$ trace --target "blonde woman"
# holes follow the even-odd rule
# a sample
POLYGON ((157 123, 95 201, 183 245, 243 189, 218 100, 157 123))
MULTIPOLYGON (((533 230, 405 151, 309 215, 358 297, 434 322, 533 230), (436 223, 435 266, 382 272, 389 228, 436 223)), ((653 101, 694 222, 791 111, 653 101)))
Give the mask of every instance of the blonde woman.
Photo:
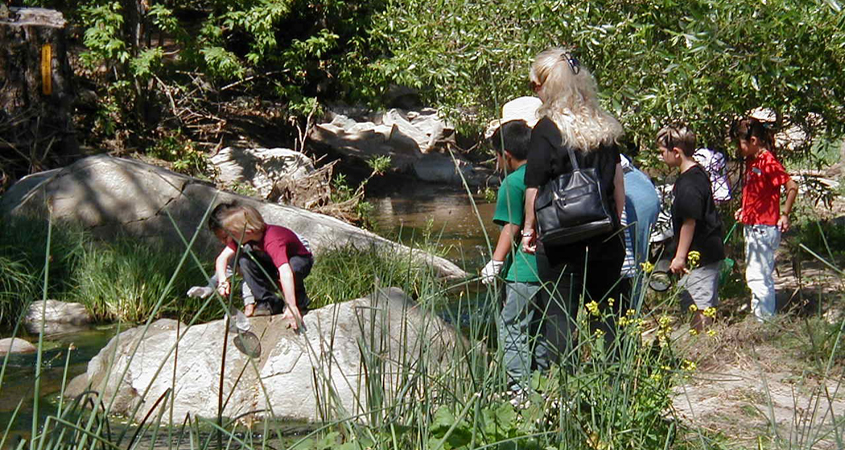
MULTIPOLYGON (((543 103, 538 112, 539 120, 532 133, 525 176, 526 194, 526 210, 522 244, 525 251, 536 252, 538 271, 543 284, 545 317, 543 333, 551 346, 557 349, 559 358, 571 356, 571 334, 583 292, 584 304, 593 302, 591 310, 603 314, 611 304, 617 311, 623 307, 618 286, 625 250, 619 223, 624 207, 625 197, 619 142, 625 132, 618 120, 602 109, 598 103, 596 83, 592 75, 564 48, 550 48, 537 55, 530 72, 530 85, 543 103), (534 203, 539 189, 552 180, 572 170, 567 147, 573 149, 580 168, 597 168, 607 208, 614 220, 614 231, 583 241, 556 247, 545 246, 537 238, 534 203)), ((598 321, 591 323, 591 329, 602 329, 607 339, 612 342, 614 324, 598 321)))

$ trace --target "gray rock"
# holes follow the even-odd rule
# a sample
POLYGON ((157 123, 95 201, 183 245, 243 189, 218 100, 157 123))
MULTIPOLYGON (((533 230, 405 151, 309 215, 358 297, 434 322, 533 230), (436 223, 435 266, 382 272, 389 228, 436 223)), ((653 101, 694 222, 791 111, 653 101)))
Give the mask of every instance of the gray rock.
POLYGON ((345 156, 366 160, 374 156, 390 156, 393 168, 398 171, 408 173, 423 181, 459 185, 464 182, 457 174, 459 170, 470 185, 475 186, 486 184, 492 173, 488 170, 476 167, 456 154, 457 167, 445 149, 455 144, 454 127, 443 120, 434 109, 426 108, 418 111, 391 109, 375 116, 358 114, 354 117, 335 112, 330 114, 331 122, 314 125, 308 137, 312 143, 326 147, 345 156))
POLYGON ((37 348, 29 342, 20 338, 5 338, 0 340, 0 355, 4 355, 8 353, 15 354, 33 353, 37 351, 37 348))
POLYGON ((307 156, 302 153, 283 148, 263 149, 245 149, 226 147, 210 159, 219 172, 218 179, 227 185, 232 186, 239 184, 246 184, 254 188, 260 197, 267 198, 277 182, 302 179, 315 170, 313 161, 307 156))
POLYGON ((80 395, 87 390, 89 386, 87 373, 83 373, 71 379, 65 387, 63 393, 64 397, 69 398, 74 398, 80 395))
POLYGON ((256 207, 268 223, 286 226, 308 239, 314 252, 319 253, 326 249, 351 245, 363 248, 373 245, 397 253, 411 253, 419 262, 430 265, 439 275, 450 278, 462 278, 467 274, 454 264, 442 258, 400 245, 331 217, 288 206, 267 204, 247 197, 220 191, 209 183, 137 161, 99 155, 83 159, 48 176, 34 175, 23 179, 9 189, 0 199, 0 214, 23 215, 46 217, 49 209, 54 220, 66 220, 78 223, 92 230, 96 235, 107 239, 119 234, 127 234, 157 242, 165 242, 176 248, 185 249, 180 233, 188 240, 199 230, 193 249, 202 257, 210 257, 219 251, 220 244, 207 227, 203 219, 210 207, 219 202, 236 200, 256 207), (38 177, 39 182, 33 183, 29 177, 38 177))
POLYGON ((476 171, 474 167, 466 161, 459 159, 453 160, 449 155, 437 154, 430 154, 414 163, 412 167, 417 178, 424 181, 435 183, 444 183, 462 185, 465 178, 469 185, 475 186, 483 183, 486 178, 486 174, 476 171))
POLYGON ((252 360, 238 349, 246 340, 234 333, 226 334, 225 322, 217 321, 181 330, 178 342, 178 362, 175 356, 178 332, 159 329, 144 332, 143 327, 130 329, 116 337, 90 361, 87 373, 92 389, 105 394, 103 401, 108 404, 114 397, 113 412, 139 419, 148 413, 157 398, 173 387, 173 417, 181 422, 185 415, 212 417, 217 416, 218 394, 228 399, 223 410, 223 416, 233 417, 255 410, 271 410, 276 417, 314 421, 337 417, 350 417, 367 410, 367 395, 361 392, 365 370, 362 360, 362 350, 372 365, 375 359, 384 365, 378 367, 368 366, 370 376, 386 373, 385 395, 391 395, 397 387, 392 376, 404 368, 412 377, 415 370, 430 370, 446 360, 453 346, 465 342, 454 328, 423 310, 398 289, 390 287, 378 295, 337 304, 311 311, 304 317, 305 331, 298 334, 287 328, 279 316, 250 318, 251 330, 260 344, 260 353, 252 360), (218 390, 225 338, 227 341, 222 395, 218 390), (415 365, 421 354, 434 355, 427 359, 433 366, 423 368, 415 365), (332 411, 318 409, 318 396, 324 400, 332 398, 332 411))
POLYGON ((36 334, 40 333, 42 329, 42 318, 44 323, 43 329, 45 334, 61 334, 81 331, 87 328, 93 320, 91 316, 83 305, 79 303, 63 302, 55 300, 33 301, 24 318, 24 325, 29 333, 36 334))

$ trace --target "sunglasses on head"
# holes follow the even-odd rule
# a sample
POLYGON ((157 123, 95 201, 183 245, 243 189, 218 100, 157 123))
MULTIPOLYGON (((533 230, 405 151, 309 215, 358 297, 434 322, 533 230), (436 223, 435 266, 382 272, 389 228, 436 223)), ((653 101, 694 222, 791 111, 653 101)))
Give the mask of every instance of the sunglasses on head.
POLYGON ((577 75, 580 71, 581 66, 579 60, 572 55, 571 53, 567 52, 562 52, 561 59, 565 60, 568 64, 573 73, 577 75))
MULTIPOLYGON (((581 66, 580 61, 576 58, 569 52, 565 52, 561 55, 561 59, 567 62, 572 73, 576 75, 580 73, 581 66)), ((542 85, 532 80, 529 80, 529 89, 534 92, 537 92, 542 85)))

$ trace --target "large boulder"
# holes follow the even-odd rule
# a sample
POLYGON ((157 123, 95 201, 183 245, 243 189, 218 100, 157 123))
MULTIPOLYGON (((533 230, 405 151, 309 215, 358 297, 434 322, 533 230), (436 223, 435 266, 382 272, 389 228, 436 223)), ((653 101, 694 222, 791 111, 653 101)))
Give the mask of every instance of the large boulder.
POLYGON ((325 148, 345 157, 366 160, 376 156, 390 156, 392 165, 396 170, 409 174, 422 181, 461 185, 465 179, 471 186, 481 185, 491 181, 491 172, 487 169, 474 166, 459 155, 453 159, 445 150, 455 145, 455 128, 439 116, 435 109, 426 108, 419 111, 409 111, 393 109, 380 113, 352 109, 332 111, 330 122, 316 124, 308 135, 310 144, 325 148))
POLYGON ((64 302, 53 300, 32 302, 24 318, 24 325, 29 333, 38 334, 43 329, 45 334, 61 334, 81 331, 89 327, 93 319, 84 306, 80 303, 64 302))
POLYGON ((407 377, 423 376, 449 362, 455 346, 467 343, 454 328, 416 304, 397 288, 389 288, 369 297, 332 305, 309 312, 304 318, 305 330, 297 334, 286 327, 280 316, 250 318, 250 331, 244 334, 228 331, 224 320, 188 327, 171 322, 155 322, 146 333, 143 326, 119 334, 90 361, 86 375, 92 390, 103 393, 105 405, 114 401, 111 412, 124 414, 137 420, 144 417, 155 405, 156 400, 172 388, 173 417, 181 423, 187 414, 204 417, 217 417, 219 396, 225 399, 222 416, 235 417, 257 411, 275 417, 314 421, 353 416, 367 410, 366 377, 384 376, 383 387, 386 398, 395 393, 399 373, 407 377), (219 386, 226 342, 222 394, 219 386))
POLYGON ((209 183, 134 160, 98 155, 83 159, 61 170, 26 177, 10 188, 0 199, 0 214, 45 217, 51 212, 53 220, 66 220, 82 224, 101 237, 108 238, 123 233, 159 242, 164 241, 178 248, 186 248, 176 229, 188 240, 199 229, 194 249, 207 258, 219 250, 220 244, 202 221, 208 209, 216 203, 235 200, 256 207, 268 223, 286 226, 308 239, 316 254, 329 248, 353 245, 362 248, 375 245, 396 253, 413 255, 417 260, 434 268, 442 277, 457 278, 467 276, 463 270, 445 259, 400 245, 331 217, 288 206, 268 204, 246 197, 218 190, 209 183))

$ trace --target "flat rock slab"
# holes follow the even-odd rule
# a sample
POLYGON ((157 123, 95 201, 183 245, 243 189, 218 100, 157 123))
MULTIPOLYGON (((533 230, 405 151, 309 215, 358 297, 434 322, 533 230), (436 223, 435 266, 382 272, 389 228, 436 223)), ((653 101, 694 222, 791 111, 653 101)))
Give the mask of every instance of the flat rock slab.
POLYGON ((140 419, 152 409, 157 399, 172 388, 173 417, 180 422, 187 416, 217 417, 219 396, 224 399, 223 416, 234 417, 257 411, 266 411, 258 415, 313 421, 327 420, 332 417, 351 417, 367 410, 367 395, 364 391, 365 368, 362 355, 369 360, 369 375, 385 374, 385 395, 396 389, 399 373, 423 375, 453 354, 449 349, 467 343, 454 328, 422 308, 397 288, 388 288, 377 295, 328 306, 310 312, 304 317, 305 331, 296 334, 277 316, 251 318, 249 334, 227 333, 224 320, 189 327, 157 322, 145 332, 143 327, 130 329, 117 336, 88 364, 87 378, 93 390, 104 393, 104 403, 114 402, 112 412, 140 419), (237 349, 245 343, 254 350, 256 342, 261 346, 257 357, 251 357, 237 349), (220 389, 221 364, 226 341, 222 393, 220 389), (421 355, 427 363, 424 367, 419 365, 421 355))

